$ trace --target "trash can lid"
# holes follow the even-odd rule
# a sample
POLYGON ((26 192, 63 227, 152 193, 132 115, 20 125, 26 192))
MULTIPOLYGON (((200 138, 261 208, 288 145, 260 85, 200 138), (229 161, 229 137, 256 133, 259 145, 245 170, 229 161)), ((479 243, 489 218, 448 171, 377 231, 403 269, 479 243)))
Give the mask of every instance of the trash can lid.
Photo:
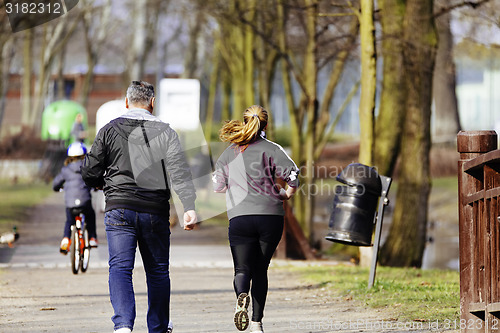
POLYGON ((380 196, 382 191, 382 185, 381 180, 378 173, 374 167, 372 167, 358 163, 352 163, 342 170, 342 171, 336 178, 338 181, 351 186, 363 186, 367 192, 369 192, 375 195, 380 196))

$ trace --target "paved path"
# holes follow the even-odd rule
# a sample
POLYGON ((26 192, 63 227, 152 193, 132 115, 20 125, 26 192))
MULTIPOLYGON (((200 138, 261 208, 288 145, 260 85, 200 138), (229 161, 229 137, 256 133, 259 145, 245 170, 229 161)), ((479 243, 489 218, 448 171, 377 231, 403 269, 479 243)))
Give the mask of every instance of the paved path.
MULTIPOLYGON (((107 252, 101 212, 97 218, 98 234, 101 247, 91 251, 90 267, 85 274, 72 275, 68 258, 58 252, 64 217, 62 194, 54 194, 32 211, 31 218, 20 230, 21 238, 14 249, 0 248, 0 333, 23 332, 112 332, 112 308, 109 301, 107 281, 107 252)), ((232 319, 235 296, 232 289, 232 263, 226 240, 225 227, 203 226, 199 231, 186 232, 177 227, 172 231, 171 264, 172 292, 171 313, 175 333, 236 332, 232 319)), ((282 267, 293 263, 284 261, 274 261, 270 273, 270 288, 264 321, 265 333, 310 332, 393 332, 408 331, 402 324, 391 321, 390 313, 355 306, 351 301, 336 297, 319 286, 306 285, 288 269, 282 267)), ((137 317, 134 332, 147 332, 146 318, 147 300, 144 272, 139 257, 134 274, 137 308, 137 317)), ((420 332, 437 331, 426 329, 416 329, 420 332)))

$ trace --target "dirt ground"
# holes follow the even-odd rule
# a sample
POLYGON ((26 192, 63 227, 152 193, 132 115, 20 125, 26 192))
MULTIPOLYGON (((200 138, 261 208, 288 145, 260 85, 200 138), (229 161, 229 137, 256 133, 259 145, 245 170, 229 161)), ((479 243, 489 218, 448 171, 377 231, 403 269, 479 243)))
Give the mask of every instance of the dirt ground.
MULTIPOLYGON (((64 213, 62 194, 56 193, 32 210, 29 220, 19 230, 21 237, 14 249, 0 248, 0 332, 113 332, 113 326, 110 319, 113 313, 108 294, 107 278, 107 252, 102 213, 98 212, 97 221, 100 244, 98 249, 92 250, 90 266, 86 273, 75 275, 70 271, 69 258, 58 253, 58 246, 62 232, 64 213)), ((232 321, 235 294, 232 289, 232 263, 226 240, 226 227, 202 226, 199 231, 187 232, 178 227, 172 228, 171 265, 172 293, 171 302, 171 315, 176 333, 227 332, 237 332, 232 321)), ((332 261, 318 262, 284 261, 275 260, 269 274, 270 287, 264 321, 265 331, 278 333, 295 332, 401 332, 405 331, 424 332, 441 332, 427 323, 402 323, 393 320, 389 309, 375 310, 336 296, 330 291, 318 286, 305 284, 296 274, 290 272, 286 267, 297 265, 335 265, 332 261)), ((146 332, 147 293, 143 268, 138 257, 134 274, 137 309, 137 317, 134 332, 146 332)))

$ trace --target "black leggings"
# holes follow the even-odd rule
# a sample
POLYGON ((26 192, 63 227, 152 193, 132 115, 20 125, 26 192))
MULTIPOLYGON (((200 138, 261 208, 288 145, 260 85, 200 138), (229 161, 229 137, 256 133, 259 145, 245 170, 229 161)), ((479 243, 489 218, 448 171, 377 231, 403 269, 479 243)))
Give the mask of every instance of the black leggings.
POLYGON ((242 293, 249 293, 251 287, 252 307, 252 321, 262 321, 268 288, 268 280, 267 273, 269 264, 274 252, 280 241, 283 231, 284 220, 283 216, 275 215, 246 215, 232 218, 229 225, 229 238, 234 267, 234 289, 237 296, 242 293))

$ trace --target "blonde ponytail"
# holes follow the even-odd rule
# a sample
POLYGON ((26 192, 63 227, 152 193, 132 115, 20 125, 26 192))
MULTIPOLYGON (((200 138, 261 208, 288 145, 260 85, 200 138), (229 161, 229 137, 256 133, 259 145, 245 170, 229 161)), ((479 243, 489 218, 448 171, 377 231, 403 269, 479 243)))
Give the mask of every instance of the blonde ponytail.
POLYGON ((243 146, 248 144, 254 140, 267 125, 268 117, 267 111, 261 106, 253 105, 245 110, 244 115, 244 122, 233 120, 226 122, 220 130, 219 135, 220 139, 225 142, 230 142, 239 146, 243 146))

